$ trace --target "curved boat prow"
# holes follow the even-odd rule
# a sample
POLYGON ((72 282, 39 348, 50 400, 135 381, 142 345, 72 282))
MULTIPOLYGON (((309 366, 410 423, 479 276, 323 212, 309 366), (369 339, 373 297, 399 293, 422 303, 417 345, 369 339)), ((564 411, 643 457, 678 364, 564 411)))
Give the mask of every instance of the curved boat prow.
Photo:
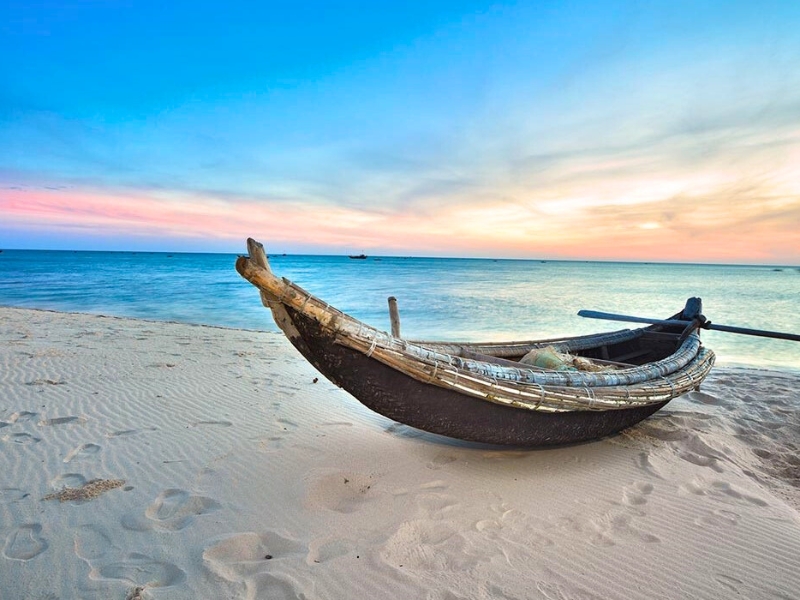
POLYGON ((240 275, 258 287, 261 292, 261 296, 262 302, 265 307, 271 308, 277 299, 274 294, 263 286, 258 284, 253 278, 255 274, 260 270, 267 272, 261 276, 268 274, 274 276, 271 271, 266 253, 262 244, 252 238, 247 238, 247 246, 249 257, 239 256, 236 262, 236 268, 240 275), (258 269, 253 269, 254 265, 258 269))
POLYGON ((247 238, 248 256, 239 256, 235 265, 237 272, 259 290, 262 304, 271 310, 274 321, 294 346, 309 360, 310 351, 302 336, 295 326, 283 302, 287 294, 287 288, 291 287, 286 279, 279 278, 271 271, 266 253, 262 244, 252 238, 247 238))

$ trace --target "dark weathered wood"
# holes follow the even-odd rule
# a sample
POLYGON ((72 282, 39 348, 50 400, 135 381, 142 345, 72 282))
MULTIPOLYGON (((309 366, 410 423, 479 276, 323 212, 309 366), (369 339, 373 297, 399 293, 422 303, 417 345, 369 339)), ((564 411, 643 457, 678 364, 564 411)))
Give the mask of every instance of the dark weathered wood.
POLYGON ((590 410, 552 413, 520 409, 488 402, 460 394, 452 390, 421 382, 363 354, 336 343, 335 336, 320 327, 316 321, 290 309, 286 309, 295 327, 302 337, 302 345, 292 342, 305 358, 327 378, 350 393, 368 408, 391 419, 428 432, 475 442, 531 447, 573 444, 607 436, 638 423, 664 406, 667 402, 617 410, 590 410))
POLYGON ((693 320, 696 318, 702 318, 702 300, 697 297, 690 297, 687 301, 683 310, 678 317, 683 320, 693 320))
POLYGON ((247 238, 247 247, 250 258, 259 266, 265 268, 269 268, 267 257, 263 245, 259 242, 251 238, 247 238))
POLYGON ((391 334, 393 337, 400 338, 400 323, 399 312, 396 299, 393 295, 388 298, 388 303, 390 316, 391 334))

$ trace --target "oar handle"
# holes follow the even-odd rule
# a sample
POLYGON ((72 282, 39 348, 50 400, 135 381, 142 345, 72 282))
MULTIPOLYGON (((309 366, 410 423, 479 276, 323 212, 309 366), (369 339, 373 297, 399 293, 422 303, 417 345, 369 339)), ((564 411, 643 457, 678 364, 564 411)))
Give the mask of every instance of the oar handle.
MULTIPOLYGON (((656 319, 609 313, 587 310, 581 310, 577 314, 582 317, 618 321, 640 323, 658 325, 677 326, 684 327, 691 325, 692 321, 673 319, 656 319)), ((708 321, 700 325, 701 328, 724 332, 794 341, 800 341, 800 335, 788 333, 753 329, 715 324, 708 321)))
POLYGON ((686 327, 692 323, 692 321, 679 320, 675 319, 656 319, 644 317, 640 317, 595 311, 587 310, 579 310, 578 316, 589 318, 607 320, 648 324, 686 327))
POLYGON ((744 328, 731 326, 720 325, 712 323, 709 323, 708 329, 724 332, 735 333, 747 335, 795 341, 800 341, 800 335, 782 332, 777 332, 744 328))

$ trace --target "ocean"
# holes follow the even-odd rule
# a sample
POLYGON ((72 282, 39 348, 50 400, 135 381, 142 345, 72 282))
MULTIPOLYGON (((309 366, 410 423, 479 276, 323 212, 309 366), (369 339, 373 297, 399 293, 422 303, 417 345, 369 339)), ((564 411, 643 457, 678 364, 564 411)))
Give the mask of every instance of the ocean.
MULTIPOLYGON (((800 333, 800 267, 745 266, 397 257, 369 257, 360 261, 343 256, 270 255, 270 265, 277 274, 288 278, 332 305, 378 328, 389 330, 387 298, 395 295, 399 304, 402 336, 411 339, 483 341, 518 340, 609 331, 635 325, 580 318, 577 311, 587 309, 663 319, 679 311, 690 296, 701 296, 706 317, 719 324, 800 333)), ((0 305, 191 323, 242 329, 277 331, 269 312, 261 306, 258 291, 236 273, 234 254, 3 250, 0 254, 0 305)), ((760 367, 800 371, 800 343, 709 331, 702 338, 717 353, 718 365, 760 367)))

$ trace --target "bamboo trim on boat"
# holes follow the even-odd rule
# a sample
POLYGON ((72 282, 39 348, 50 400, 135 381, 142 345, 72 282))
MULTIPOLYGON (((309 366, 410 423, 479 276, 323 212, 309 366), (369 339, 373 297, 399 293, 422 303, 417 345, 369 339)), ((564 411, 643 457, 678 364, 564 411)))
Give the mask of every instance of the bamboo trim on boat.
POLYGON ((439 352, 434 349, 394 338, 383 332, 365 328, 354 334, 339 331, 338 342, 351 347, 349 340, 353 340, 352 348, 361 349, 364 341, 372 347, 403 352, 413 359, 437 362, 450 365, 465 371, 503 380, 558 386, 581 386, 596 387, 632 385, 674 373, 682 369, 695 358, 700 348, 700 341, 697 335, 690 335, 675 353, 664 359, 651 363, 605 372, 559 371, 531 369, 521 364, 517 367, 511 367, 439 352))
POLYGON ((588 387, 553 386, 528 382, 502 381, 484 374, 467 371, 447 362, 421 359, 398 350, 369 345, 363 340, 348 339, 341 337, 336 341, 369 355, 377 360, 420 381, 454 389, 464 394, 484 399, 492 402, 523 408, 553 412, 572 410, 611 410, 664 402, 697 387, 713 366, 714 354, 703 348, 684 370, 634 385, 624 385, 600 387, 588 387))

